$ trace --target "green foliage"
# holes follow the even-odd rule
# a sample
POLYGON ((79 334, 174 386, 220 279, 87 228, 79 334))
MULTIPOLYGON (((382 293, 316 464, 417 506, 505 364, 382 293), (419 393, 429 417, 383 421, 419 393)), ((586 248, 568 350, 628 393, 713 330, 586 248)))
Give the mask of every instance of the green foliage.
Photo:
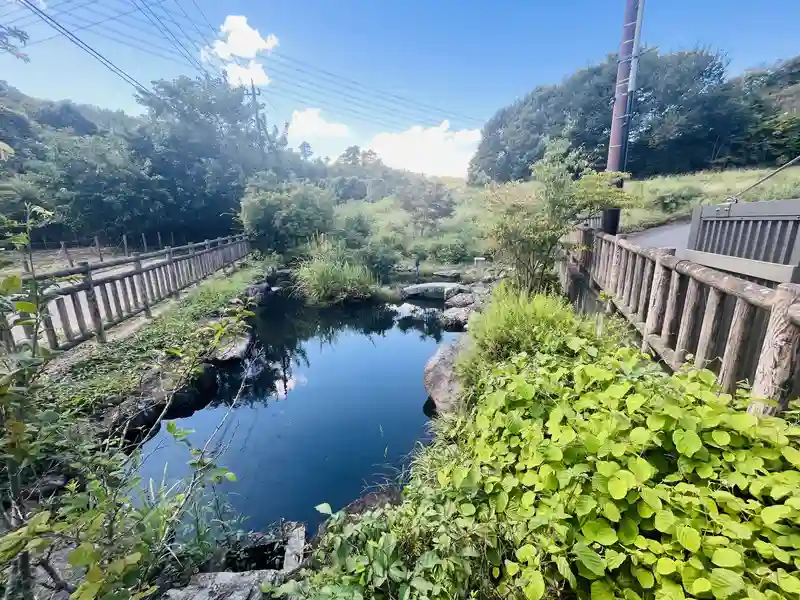
MULTIPOLYGON (((530 314, 527 345, 532 351, 511 354, 509 359, 480 368, 471 410, 439 420, 435 441, 417 454, 401 506, 377 508, 358 517, 335 513, 315 554, 320 569, 282 587, 282 593, 300 598, 421 598, 505 597, 537 600, 544 596, 600 599, 743 598, 797 598, 800 592, 796 571, 800 515, 800 453, 795 448, 800 429, 778 417, 759 419, 746 412, 747 394, 720 394, 709 371, 667 374, 636 350, 596 338, 559 300, 537 297, 527 300, 531 308, 513 310, 530 314)), ((474 340, 480 353, 491 334, 486 322, 481 336, 474 340)), ((525 300, 500 295, 494 302, 523 304, 525 300)))
MULTIPOLYGON (((797 58, 731 79, 726 76, 726 62, 723 54, 703 49, 665 53, 651 49, 641 55, 633 112, 628 161, 625 169, 636 177, 695 171, 715 167, 779 164, 798 154, 796 136, 797 118, 791 114, 798 97, 797 58)), ((539 86, 524 98, 498 111, 484 126, 481 143, 470 164, 469 180, 472 185, 482 185, 488 181, 505 182, 530 178, 530 165, 544 156, 546 139, 560 135, 567 128, 571 148, 585 150, 594 168, 603 169, 606 160, 611 116, 609 97, 613 99, 618 57, 611 55, 602 62, 574 72, 556 85, 539 86)))
POLYGON ((665 213, 674 213, 681 209, 689 206, 702 196, 702 192, 699 188, 691 186, 687 186, 665 192, 657 195, 654 200, 659 209, 665 213))
POLYGON ((316 235, 329 232, 333 227, 333 205, 331 195, 324 190, 309 184, 294 184, 267 190, 252 185, 242 201, 240 218, 246 230, 251 236, 256 246, 261 250, 282 253, 293 250, 316 235))
POLYGON ((356 261, 341 243, 322 236, 312 238, 307 251, 307 257, 302 260, 295 271, 295 292, 311 303, 321 305, 363 300, 373 298, 378 290, 375 278, 365 265, 356 261))
POLYGON ((548 140, 544 157, 533 166, 534 186, 520 187, 517 183, 490 188, 487 200, 496 217, 490 236, 495 256, 513 267, 516 284, 528 291, 543 291, 551 276, 565 236, 572 231, 581 218, 593 215, 605 206, 626 206, 632 204, 632 198, 612 183, 622 175, 617 173, 601 173, 588 168, 581 154, 570 150, 566 139, 548 140))

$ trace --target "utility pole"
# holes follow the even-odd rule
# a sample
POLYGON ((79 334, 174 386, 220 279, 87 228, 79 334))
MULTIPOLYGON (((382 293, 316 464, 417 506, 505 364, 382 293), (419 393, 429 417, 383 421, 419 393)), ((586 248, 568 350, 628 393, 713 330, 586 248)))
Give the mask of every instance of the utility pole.
MULTIPOLYGON (((625 0, 625 7, 622 39, 618 59, 618 66, 607 164, 606 171, 619 171, 623 169, 626 162, 630 115, 632 104, 639 50, 639 42, 644 4, 644 0, 625 0)), ((602 230, 615 236, 618 230, 620 217, 620 208, 605 208, 602 215, 602 230)))
POLYGON ((260 115, 260 107, 257 98, 260 95, 261 91, 256 89, 253 79, 251 79, 251 90, 250 94, 244 93, 251 97, 258 139, 258 144, 262 157, 262 164, 266 166, 266 154, 264 142, 264 136, 262 132, 262 123, 260 115))

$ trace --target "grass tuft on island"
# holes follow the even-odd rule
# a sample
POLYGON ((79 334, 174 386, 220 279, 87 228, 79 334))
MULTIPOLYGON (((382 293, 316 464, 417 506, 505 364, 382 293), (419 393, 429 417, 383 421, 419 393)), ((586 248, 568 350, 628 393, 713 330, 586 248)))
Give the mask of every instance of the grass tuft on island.
MULTIPOLYGON (((527 297, 502 287, 470 330, 474 349, 465 359, 468 385, 464 410, 436 420, 434 441, 416 453, 401 505, 381 507, 353 517, 340 512, 331 515, 310 564, 315 566, 279 589, 283 595, 299 599, 386 598, 442 600, 456 598, 559 598, 626 599, 710 597, 726 599, 796 597, 800 590, 790 540, 800 536, 800 452, 795 448, 799 429, 784 418, 759 419, 746 411, 749 393, 722 394, 711 371, 683 371, 670 375, 635 348, 625 347, 615 332, 597 337, 593 322, 575 315, 564 300, 545 296, 527 297)), ((317 510, 332 512, 326 503, 317 510)))
POLYGON ((145 373, 158 366, 169 370, 169 364, 177 364, 174 357, 193 352, 202 353, 210 347, 212 334, 202 331, 201 326, 222 310, 228 307, 232 299, 241 295, 246 288, 263 270, 260 264, 241 268, 229 274, 219 273, 195 287, 174 305, 129 336, 103 344, 80 348, 80 358, 62 368, 56 368, 56 374, 50 378, 46 391, 58 404, 92 412, 110 400, 138 392, 145 373))

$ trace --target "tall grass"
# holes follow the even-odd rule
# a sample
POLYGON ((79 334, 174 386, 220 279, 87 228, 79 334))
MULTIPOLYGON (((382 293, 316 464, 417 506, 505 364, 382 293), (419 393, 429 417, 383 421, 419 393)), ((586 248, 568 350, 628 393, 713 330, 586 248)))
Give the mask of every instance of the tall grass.
POLYGON ((378 288, 376 279, 367 267, 349 256, 346 249, 340 244, 332 241, 324 236, 319 236, 312 239, 308 246, 306 258, 302 259, 295 273, 295 293, 313 304, 325 305, 370 299, 376 296, 378 288))

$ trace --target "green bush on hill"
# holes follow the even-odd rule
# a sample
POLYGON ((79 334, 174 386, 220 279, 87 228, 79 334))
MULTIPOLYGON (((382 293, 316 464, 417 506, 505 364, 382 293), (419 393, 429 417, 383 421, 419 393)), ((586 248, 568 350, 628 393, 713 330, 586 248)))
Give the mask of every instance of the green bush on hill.
POLYGON ((638 351, 595 336, 589 323, 573 314, 562 301, 544 297, 526 298, 500 294, 474 337, 481 361, 471 405, 465 413, 440 419, 434 443, 418 452, 401 506, 380 508, 356 517, 334 514, 314 556, 321 569, 287 585, 282 591, 301 598, 511 598, 572 597, 611 600, 707 598, 726 599, 800 598, 800 579, 795 575, 800 556, 800 452, 795 448, 800 429, 780 417, 758 419, 746 412, 747 394, 720 394, 709 371, 694 371, 668 375, 638 351), (526 331, 525 352, 517 352, 522 330, 526 331), (512 316, 502 321, 504 307, 512 316))
POLYGON ((352 256, 342 244, 335 240, 331 240, 323 236, 319 236, 312 239, 308 246, 306 257, 301 260, 295 272, 295 292, 314 304, 337 304, 348 301, 364 300, 374 297, 377 292, 377 284, 375 278, 367 267, 352 256))

